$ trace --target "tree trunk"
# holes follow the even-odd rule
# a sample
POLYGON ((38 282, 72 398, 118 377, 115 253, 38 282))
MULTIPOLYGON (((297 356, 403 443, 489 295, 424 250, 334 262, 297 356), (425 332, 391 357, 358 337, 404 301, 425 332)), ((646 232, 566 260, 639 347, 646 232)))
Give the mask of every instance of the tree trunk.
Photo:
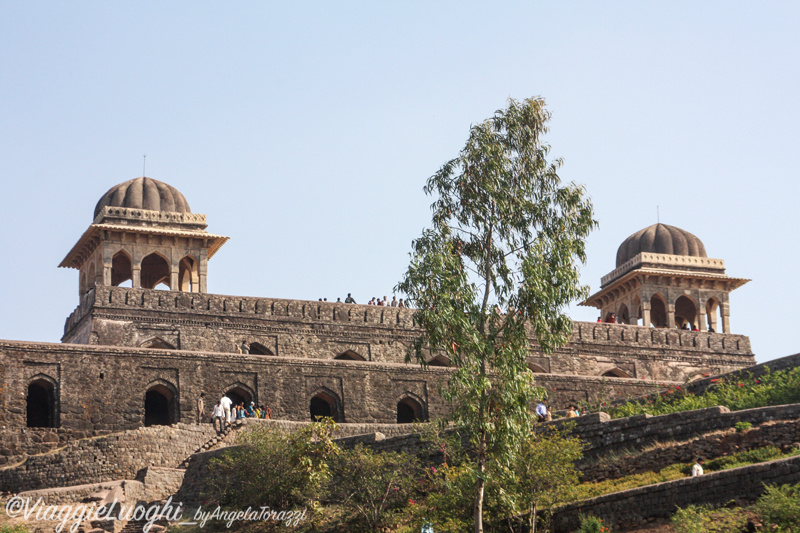
POLYGON ((483 533, 483 523, 482 510, 485 485, 484 476, 486 461, 486 432, 483 431, 479 440, 478 455, 478 480, 474 508, 474 533, 483 533))

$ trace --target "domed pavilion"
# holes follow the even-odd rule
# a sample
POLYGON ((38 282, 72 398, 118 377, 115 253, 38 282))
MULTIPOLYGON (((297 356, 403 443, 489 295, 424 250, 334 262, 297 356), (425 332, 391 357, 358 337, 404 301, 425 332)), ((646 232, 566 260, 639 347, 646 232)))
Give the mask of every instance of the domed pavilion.
POLYGON ((628 237, 618 248, 615 269, 601 279, 601 290, 587 299, 582 305, 595 307, 600 310, 603 321, 609 321, 612 313, 616 314, 616 323, 660 327, 693 329, 729 333, 729 292, 750 281, 742 278, 733 278, 725 275, 724 260, 708 258, 704 245, 698 237, 680 228, 659 223, 643 229, 628 237))
POLYGON ((149 289, 159 288, 175 291, 207 293, 207 262, 229 238, 208 233, 205 215, 192 213, 187 200, 177 189, 165 183, 146 177, 139 177, 117 185, 104 194, 96 204, 93 221, 59 266, 78 269, 80 273, 80 292, 81 298, 96 286, 126 286, 149 289))

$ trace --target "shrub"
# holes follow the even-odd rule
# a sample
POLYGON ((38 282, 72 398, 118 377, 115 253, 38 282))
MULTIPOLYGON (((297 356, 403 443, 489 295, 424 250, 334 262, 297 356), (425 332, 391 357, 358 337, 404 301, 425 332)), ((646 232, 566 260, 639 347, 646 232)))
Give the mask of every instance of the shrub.
POLYGON ((587 515, 579 514, 580 523, 580 527, 577 533, 604 533, 612 531, 609 526, 605 525, 602 519, 591 515, 587 515))
MULTIPOLYGON (((330 482, 328 489, 328 498, 330 502, 340 504, 350 531, 379 531, 394 525, 399 510, 406 506, 409 501, 413 501, 420 479, 423 474, 417 459, 405 453, 377 452, 360 444, 353 449, 342 451, 331 458, 330 482)), ((429 467, 435 473, 435 467, 429 467)))
POLYGON ((285 434, 268 427, 255 427, 241 436, 241 445, 212 460, 209 469, 212 498, 221 504, 239 508, 268 506, 277 510, 288 510, 304 507, 315 507, 322 489, 329 478, 328 458, 339 450, 329 436, 337 426, 330 418, 311 424, 291 434, 285 434))
POLYGON ((679 508, 671 517, 671 523, 677 533, 726 533, 734 531, 739 531, 748 523, 747 515, 740 509, 714 509, 706 505, 691 505, 683 509, 679 508))
POLYGON ((790 531, 800 531, 800 484, 779 486, 771 485, 765 486, 765 493, 757 500, 756 507, 765 525, 786 528, 790 531))
POLYGON ((748 422, 738 422, 734 425, 737 433, 742 433, 747 431, 751 429, 752 428, 752 424, 748 422))

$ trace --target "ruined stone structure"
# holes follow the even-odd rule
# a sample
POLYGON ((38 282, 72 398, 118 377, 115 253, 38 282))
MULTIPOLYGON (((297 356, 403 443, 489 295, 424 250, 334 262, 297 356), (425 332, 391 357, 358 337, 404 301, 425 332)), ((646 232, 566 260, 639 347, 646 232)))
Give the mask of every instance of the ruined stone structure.
MULTIPOLYGON (((195 422, 194 403, 201 392, 207 393, 206 413, 223 393, 238 402, 269 404, 275 418, 300 421, 327 414, 342 422, 403 423, 443 416, 447 408, 437 390, 450 374, 446 358, 432 358, 426 368, 404 362, 406 348, 417 333, 412 322, 413 310, 351 304, 207 294, 208 262, 228 238, 207 232, 206 216, 192 213, 184 196, 173 187, 149 178, 138 178, 113 187, 98 202, 91 225, 59 265, 79 270, 79 305, 66 321, 63 344, 0 341, 0 415, 6 428, 43 427, 60 428, 59 440, 75 433, 85 436, 152 425, 195 422)), ((634 235, 619 248, 617 269, 603 279, 603 289, 587 301, 605 313, 616 312, 625 323, 576 323, 570 344, 548 356, 533 348, 528 361, 537 382, 549 389, 553 406, 647 393, 654 383, 678 382, 746 367, 754 363, 748 337, 728 332, 729 292, 746 281, 725 276, 723 261, 705 258, 705 249, 696 236, 659 224, 634 235), (716 310, 721 310, 720 332, 710 332, 705 323, 717 330, 716 310), (675 328, 684 323, 698 325, 699 332, 675 328), (673 326, 668 328, 648 328, 650 322, 673 326)))

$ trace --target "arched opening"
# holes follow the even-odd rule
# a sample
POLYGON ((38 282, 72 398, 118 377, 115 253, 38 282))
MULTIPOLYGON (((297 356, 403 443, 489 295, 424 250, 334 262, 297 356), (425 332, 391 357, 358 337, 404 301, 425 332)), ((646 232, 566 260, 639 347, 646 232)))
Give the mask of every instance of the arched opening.
POLYGON ((721 320, 718 320, 721 307, 718 300, 716 298, 712 298, 707 301, 706 305, 707 317, 707 325, 708 331, 713 332, 720 332, 717 325, 721 324, 721 320))
POLYGON ((81 297, 88 292, 87 283, 87 274, 85 271, 81 271, 80 276, 79 283, 79 287, 80 295, 81 297))
POLYGON ((338 403, 337 399, 331 394, 324 392, 320 392, 311 398, 310 403, 310 415, 312 421, 317 421, 324 417, 331 417, 337 422, 342 422, 341 418, 339 414, 338 403))
POLYGON ((631 309, 635 311, 636 315, 633 317, 629 323, 632 325, 642 325, 642 308, 640 299, 637 297, 635 297, 632 303, 631 309))
POLYGON ((538 365, 531 363, 527 365, 530 371, 534 373, 548 373, 544 368, 538 365))
POLYGON ((251 343, 249 346, 249 353, 259 355, 275 355, 272 351, 263 345, 259 343, 251 343))
POLYGON ((123 283, 132 279, 132 262, 130 256, 124 251, 121 250, 112 257, 111 282, 112 286, 119 286, 123 283))
POLYGON ((46 379, 40 378, 30 383, 27 388, 26 405, 26 409, 27 427, 48 427, 52 428, 57 427, 56 405, 55 398, 55 387, 53 383, 46 379))
POLYGON ((617 312, 617 322, 623 324, 630 324, 630 314, 628 308, 625 304, 621 304, 617 312))
POLYGON ((430 366, 439 367, 451 367, 451 362, 446 356, 438 355, 426 363, 430 366))
POLYGON ((148 389, 145 395, 144 404, 145 409, 144 422, 144 426, 166 425, 170 425, 177 422, 177 405, 175 391, 163 384, 156 384, 148 389))
POLYGON ((253 396, 252 392, 248 390, 241 386, 235 386, 227 391, 224 395, 231 399, 234 406, 243 405, 246 409, 253 400, 253 396))
POLYGON ((148 340, 141 344, 141 347, 145 348, 168 349, 173 350, 176 348, 169 343, 158 337, 155 337, 148 340))
POLYGON ((364 361, 366 361, 366 359, 357 353, 351 350, 348 350, 336 356, 334 359, 339 360, 364 361))
POLYGON ((141 265, 141 286, 145 289, 155 289, 160 285, 169 290, 170 286, 170 268, 166 259, 156 253, 152 253, 144 258, 141 265))
POLYGON ((667 316, 665 303, 660 295, 654 295, 650 301, 651 306, 650 315, 651 324, 656 327, 667 327, 667 316))
POLYGON ((424 421, 424 411, 419 402, 409 397, 405 397, 398 402, 397 407, 397 424, 404 424, 424 421))
POLYGON ((676 300, 675 307, 675 323, 678 328, 687 329, 691 329, 692 325, 696 326, 697 308, 694 302, 686 296, 681 296, 676 300))
POLYGON ((89 265, 86 283, 86 292, 88 292, 96 287, 96 268, 93 260, 89 265))
POLYGON ((198 277, 197 270, 197 263, 191 256, 186 256, 179 262, 179 290, 185 292, 197 292, 195 285, 198 277))
POLYGON ((628 373, 618 368, 614 368, 607 371, 602 374, 603 377, 632 378, 632 376, 628 373))

